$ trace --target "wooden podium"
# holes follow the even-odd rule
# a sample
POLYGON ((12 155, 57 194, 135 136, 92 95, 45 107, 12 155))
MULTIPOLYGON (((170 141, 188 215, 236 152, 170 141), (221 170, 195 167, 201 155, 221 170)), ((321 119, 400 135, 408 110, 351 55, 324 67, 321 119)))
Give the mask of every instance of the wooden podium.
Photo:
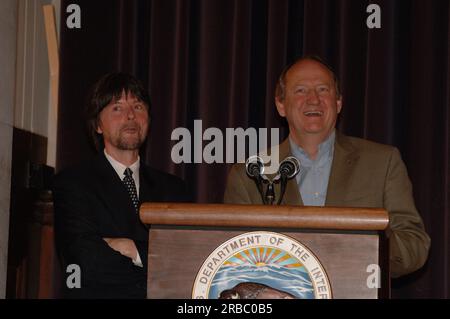
MULTIPOLYGON (((144 203, 139 211, 142 222, 151 226, 149 234, 148 277, 147 292, 148 298, 169 299, 180 298, 187 299, 191 298, 195 280, 200 272, 210 276, 212 271, 204 267, 206 259, 221 245, 236 236, 255 231, 269 232, 286 236, 303 245, 313 254, 323 267, 331 287, 332 298, 389 298, 389 258, 388 245, 385 233, 389 220, 387 213, 384 209, 280 206, 208 204, 151 203, 144 203)), ((221 256, 219 251, 219 257, 211 259, 217 261, 221 256)), ((245 239, 240 242, 245 245, 245 239)))

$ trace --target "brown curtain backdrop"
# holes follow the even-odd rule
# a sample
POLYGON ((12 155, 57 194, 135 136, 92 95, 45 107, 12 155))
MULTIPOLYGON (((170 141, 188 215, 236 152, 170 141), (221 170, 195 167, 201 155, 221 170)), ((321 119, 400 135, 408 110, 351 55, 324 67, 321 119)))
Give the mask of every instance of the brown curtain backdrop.
POLYGON ((178 127, 187 127, 193 133, 194 119, 203 120, 203 130, 209 127, 226 128, 281 127, 281 139, 287 136, 286 123, 277 115, 273 101, 273 92, 277 77, 285 65, 302 54, 318 54, 334 66, 341 80, 344 104, 338 127, 344 133, 399 147, 414 187, 415 200, 433 242, 429 260, 422 270, 393 282, 393 298, 450 298, 450 183, 449 156, 450 140, 450 44, 450 1, 410 0, 376 0, 381 9, 381 29, 368 29, 366 25, 366 8, 372 1, 330 0, 146 0, 85 1, 63 0, 61 7, 61 65, 60 108, 57 169, 61 169, 93 155, 84 128, 82 112, 88 88, 104 73, 114 71, 129 72, 141 79, 149 89, 152 101, 151 113, 152 121, 149 139, 142 155, 152 166, 178 175, 187 181, 196 202, 221 202, 229 164, 174 164, 171 159, 171 132, 178 127), (81 9, 81 29, 68 29, 64 23, 69 14, 64 11, 69 3, 78 3, 81 9))

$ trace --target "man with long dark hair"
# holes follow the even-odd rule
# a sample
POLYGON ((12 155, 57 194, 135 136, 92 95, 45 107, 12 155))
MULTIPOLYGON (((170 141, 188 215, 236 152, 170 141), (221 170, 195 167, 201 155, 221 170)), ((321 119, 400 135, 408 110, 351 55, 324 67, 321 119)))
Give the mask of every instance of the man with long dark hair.
POLYGON ((184 183, 176 177, 156 170, 144 164, 139 156, 139 149, 146 139, 150 118, 149 114, 150 102, 148 94, 139 81, 130 75, 118 73, 104 75, 94 86, 86 111, 88 130, 99 153, 93 160, 61 172, 55 179, 53 190, 55 213, 56 246, 61 257, 66 276, 71 275, 65 271, 68 265, 75 265, 79 267, 81 278, 81 287, 65 286, 66 297, 87 298, 146 298, 148 230, 140 221, 138 212, 140 203, 156 201, 187 201, 186 191, 184 183))

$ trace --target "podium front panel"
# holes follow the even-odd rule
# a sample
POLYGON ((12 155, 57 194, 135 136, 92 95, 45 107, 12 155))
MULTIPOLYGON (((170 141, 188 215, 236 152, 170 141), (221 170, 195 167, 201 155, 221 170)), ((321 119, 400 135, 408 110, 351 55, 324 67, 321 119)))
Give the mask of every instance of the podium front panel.
MULTIPOLYGON (((152 226, 149 239, 148 278, 148 285, 147 292, 148 298, 163 299, 187 299, 192 298, 193 287, 196 277, 205 261, 214 250, 225 242, 236 236, 249 232, 266 230, 250 228, 246 229, 228 228, 192 227, 152 226)), ((373 270, 384 262, 380 257, 381 245, 387 245, 380 241, 380 236, 378 232, 336 231, 272 229, 266 231, 282 234, 299 242, 311 251, 320 262, 328 277, 331 288, 332 298, 379 298, 383 289, 389 289, 388 284, 382 282, 382 289, 377 289, 378 285, 373 286, 373 270)))

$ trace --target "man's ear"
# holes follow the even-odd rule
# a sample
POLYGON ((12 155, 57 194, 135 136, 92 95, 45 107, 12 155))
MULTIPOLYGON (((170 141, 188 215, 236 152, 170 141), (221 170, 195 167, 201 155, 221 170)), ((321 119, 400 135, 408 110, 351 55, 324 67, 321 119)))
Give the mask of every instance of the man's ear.
POLYGON ((286 113, 285 108, 283 101, 280 100, 279 97, 275 97, 275 101, 276 107, 278 112, 281 117, 286 117, 286 113))
POLYGON ((342 108, 342 94, 337 101, 336 103, 337 105, 337 114, 339 114, 341 112, 342 108))
POLYGON ((103 132, 102 127, 101 129, 100 121, 98 121, 96 127, 97 125, 96 131, 98 134, 102 134, 103 132))

